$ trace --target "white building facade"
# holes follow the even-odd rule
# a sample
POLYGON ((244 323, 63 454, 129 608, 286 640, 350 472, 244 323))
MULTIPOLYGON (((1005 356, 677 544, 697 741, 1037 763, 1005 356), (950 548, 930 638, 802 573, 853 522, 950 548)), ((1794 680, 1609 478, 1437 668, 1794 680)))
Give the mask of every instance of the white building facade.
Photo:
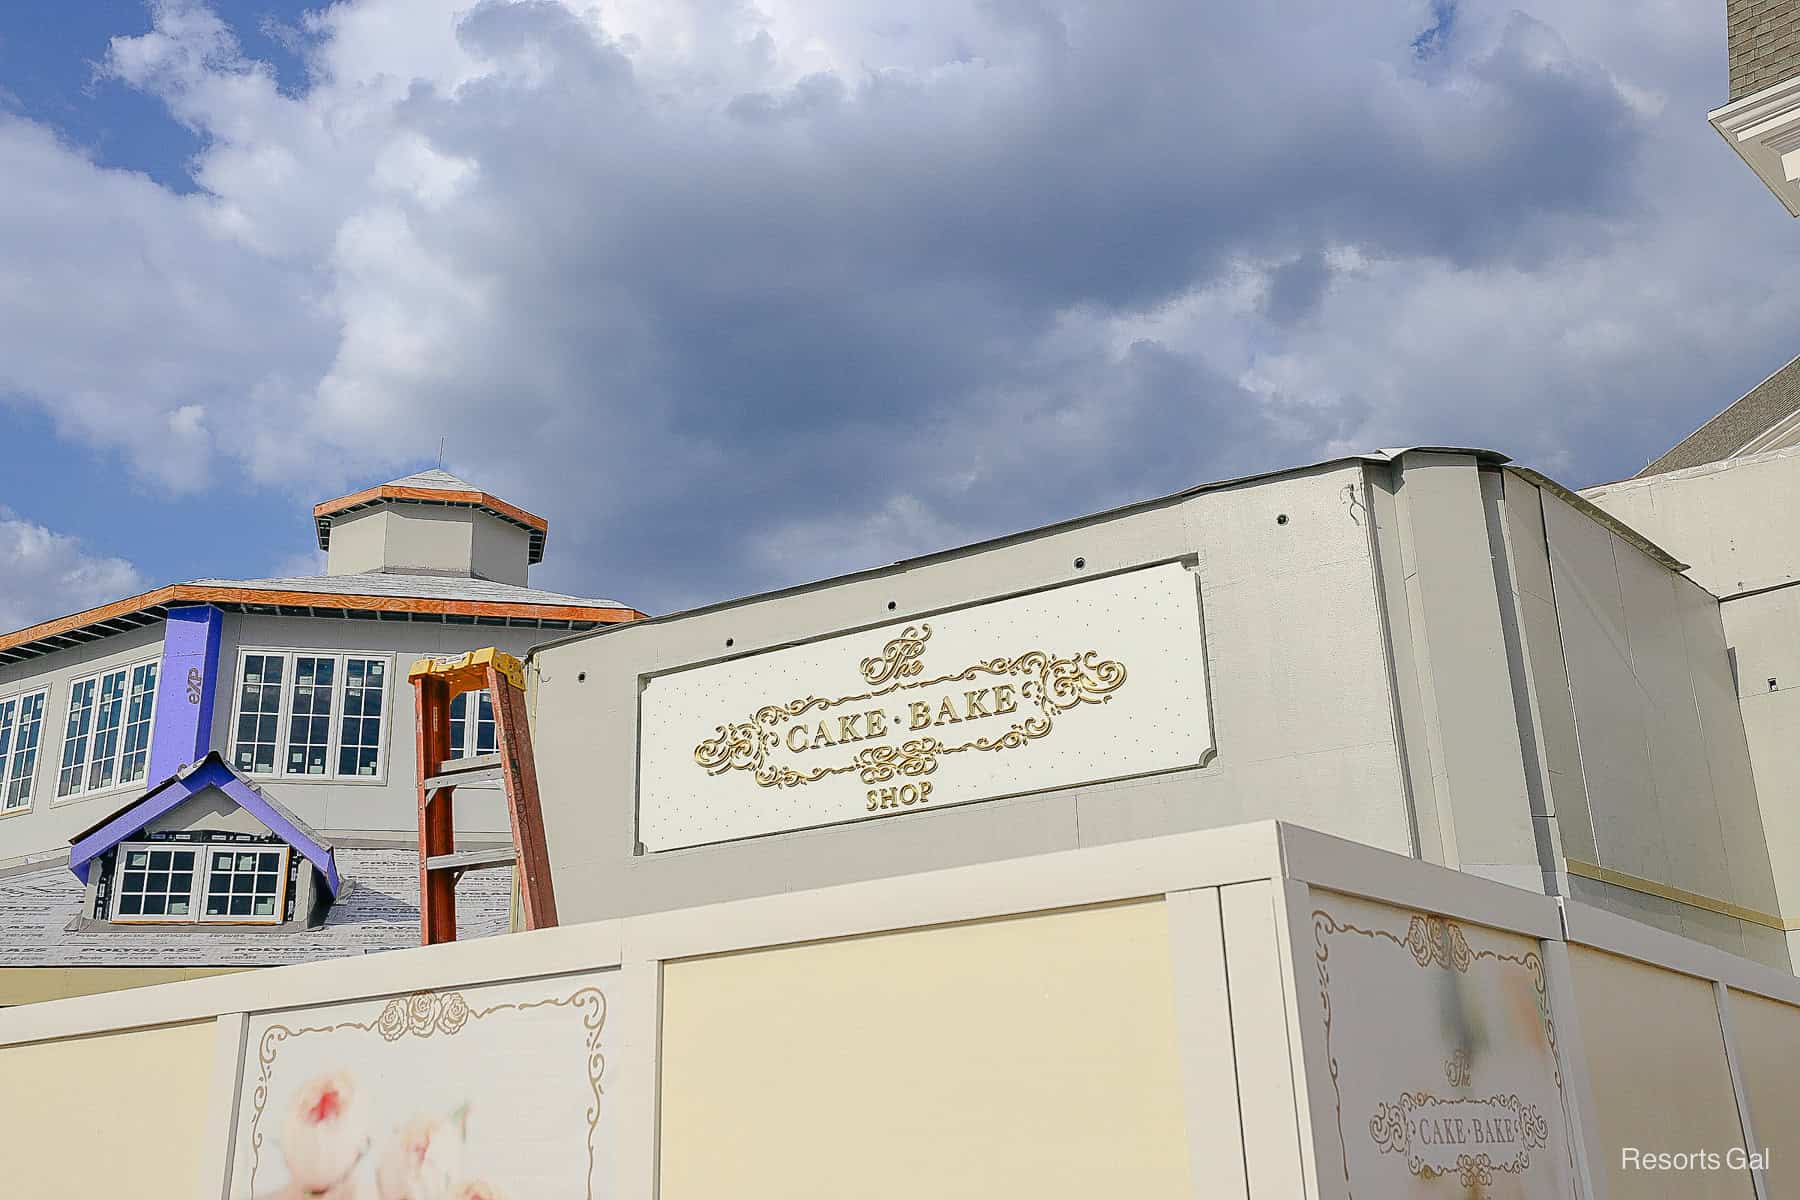
MULTIPOLYGON (((439 469, 319 504, 313 514, 327 573, 310 577, 250 580, 203 579, 164 588, 0 636, 0 912, 56 882, 54 913, 73 906, 81 884, 66 876, 70 842, 155 786, 214 752, 308 828, 374 863, 383 852, 416 856, 417 822, 414 702, 405 672, 415 658, 491 644, 518 654, 547 636, 642 616, 611 600, 570 596, 529 587, 528 569, 543 558, 548 522, 439 469)), ((457 830, 475 844, 508 840, 510 828, 497 790, 459 796, 457 830)), ((483 694, 458 701, 453 732, 456 752, 471 755, 492 748, 492 711, 483 694)), ((14 920, 15 945, 0 933, 0 969, 47 964, 36 924, 14 920)), ((99 943, 92 962, 128 963, 140 942, 99 943)))

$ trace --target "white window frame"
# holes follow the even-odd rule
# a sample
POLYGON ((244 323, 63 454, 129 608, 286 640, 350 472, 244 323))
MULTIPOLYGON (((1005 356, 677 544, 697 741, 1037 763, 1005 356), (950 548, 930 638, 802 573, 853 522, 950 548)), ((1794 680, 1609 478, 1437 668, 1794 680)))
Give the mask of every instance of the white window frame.
POLYGON ((159 655, 98 669, 71 679, 66 689, 61 722, 62 737, 53 760, 55 768, 51 800, 52 805, 70 803, 138 787, 147 782, 148 766, 153 746, 156 712, 162 680, 159 655), (94 760, 93 754, 102 684, 106 676, 124 674, 117 742, 113 752, 114 777, 110 783, 96 787, 89 786, 94 760), (130 723, 131 684, 134 673, 145 667, 156 667, 158 676, 150 691, 150 706, 145 753, 145 775, 128 782, 118 777, 125 757, 126 732, 130 723), (68 720, 77 687, 90 682, 95 684, 95 715, 84 736, 87 740, 78 786, 66 793, 61 790, 61 780, 69 738, 68 720))
POLYGON ((297 784, 320 783, 385 786, 392 741, 395 681, 394 654, 386 652, 269 646, 240 646, 232 682, 232 711, 227 761, 236 767, 239 728, 243 713, 243 675, 246 657, 253 655, 276 656, 283 659, 273 772, 245 771, 254 777, 297 784), (287 771, 296 657, 336 659, 325 774, 311 774, 287 771), (348 680, 348 663, 351 659, 383 662, 384 679, 375 775, 339 774, 344 701, 348 680))
POLYGON ((122 842, 115 849, 108 921, 123 924, 276 925, 284 921, 292 862, 293 848, 285 843, 213 841, 154 841, 150 842, 122 842), (203 911, 212 869, 212 854, 216 852, 238 853, 265 853, 280 852, 277 874, 278 887, 272 916, 207 916, 203 911), (196 856, 187 914, 147 914, 125 915, 120 912, 127 855, 132 850, 153 851, 194 852, 196 856))
MULTIPOLYGON (((451 758, 456 759, 475 757, 482 753, 479 748, 480 714, 481 699, 485 696, 489 702, 489 712, 493 713, 492 696, 487 688, 460 693, 453 699, 447 713, 451 726, 451 758), (463 716, 456 716, 455 702, 458 698, 465 700, 463 716), (459 730, 463 740, 463 745, 459 752, 456 743, 459 730)), ((490 723, 494 725, 495 745, 497 750, 497 714, 490 723)))
POLYGON ((0 706, 14 705, 12 721, 4 750, 0 750, 0 817, 18 815, 32 811, 36 801, 36 782, 42 771, 44 761, 48 758, 46 736, 51 727, 52 713, 49 703, 49 690, 47 685, 0 697, 0 706), (41 700, 37 743, 33 749, 35 756, 30 774, 25 777, 27 782, 24 804, 11 807, 6 806, 19 749, 20 716, 26 703, 35 698, 41 700))
POLYGON ((203 870, 196 872, 194 901, 189 905, 196 923, 210 925, 230 925, 245 924, 270 925, 282 923, 286 907, 293 848, 285 843, 256 842, 252 843, 221 841, 193 843, 202 847, 204 856, 203 870), (213 870, 212 856, 216 853, 229 853, 234 856, 243 853, 264 853, 278 851, 277 884, 272 916, 232 915, 209 916, 203 911, 213 870))

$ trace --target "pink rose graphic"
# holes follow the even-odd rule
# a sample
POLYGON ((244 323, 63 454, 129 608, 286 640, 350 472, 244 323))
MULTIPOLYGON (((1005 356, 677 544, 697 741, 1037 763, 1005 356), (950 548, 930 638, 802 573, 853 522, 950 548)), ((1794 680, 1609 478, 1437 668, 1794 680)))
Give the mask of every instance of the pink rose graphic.
POLYGON ((455 1187, 462 1177, 467 1105, 447 1117, 416 1118, 404 1126, 385 1147, 376 1168, 376 1185, 380 1200, 452 1200, 455 1187))
POLYGON ((352 1077, 342 1070, 310 1080, 296 1095, 281 1131, 280 1146, 293 1182, 309 1192, 324 1193, 343 1182, 369 1147, 370 1137, 365 1104, 352 1077))
POLYGON ((469 1180, 461 1184, 452 1195, 452 1200, 506 1200, 503 1194, 492 1184, 478 1180, 469 1180))

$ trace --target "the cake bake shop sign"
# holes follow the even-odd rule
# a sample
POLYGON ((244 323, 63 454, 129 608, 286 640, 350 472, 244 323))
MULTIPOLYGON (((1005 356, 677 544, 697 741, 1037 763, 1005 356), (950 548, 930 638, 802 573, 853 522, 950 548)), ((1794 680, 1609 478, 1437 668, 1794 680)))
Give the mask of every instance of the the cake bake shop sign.
POLYGON ((1198 597, 1190 571, 1174 564, 933 615, 928 619, 792 646, 649 679, 641 695, 640 838, 651 851, 867 818, 1201 764, 1210 748, 1198 597))
POLYGON ((1370 1137, 1382 1151, 1404 1157, 1410 1174, 1428 1179, 1452 1175, 1463 1189, 1492 1185, 1496 1172, 1515 1175, 1531 1167, 1533 1153, 1547 1146, 1550 1123, 1536 1105, 1525 1103, 1516 1095, 1493 1096, 1482 1099, 1442 1098, 1421 1090, 1401 1094, 1392 1101, 1381 1102, 1369 1123, 1370 1137))
POLYGON ((860 672, 872 690, 831 698, 809 696, 760 707, 748 720, 722 725, 693 748, 694 762, 710 775, 744 770, 762 787, 800 787, 831 776, 852 774, 867 785, 866 811, 929 802, 933 775, 945 759, 964 752, 1005 753, 1052 734, 1059 717, 1084 705, 1109 703, 1128 680, 1127 666, 1090 648, 1062 656, 1040 649, 1000 656, 926 678, 925 656, 933 628, 911 625, 885 643, 879 654, 861 659, 860 672))

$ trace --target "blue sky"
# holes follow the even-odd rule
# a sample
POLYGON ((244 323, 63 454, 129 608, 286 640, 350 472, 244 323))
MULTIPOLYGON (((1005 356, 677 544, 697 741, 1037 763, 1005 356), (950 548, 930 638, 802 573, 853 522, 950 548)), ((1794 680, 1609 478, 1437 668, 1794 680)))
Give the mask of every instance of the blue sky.
MULTIPOLYGON (((0 505, 21 520, 80 540, 101 558, 118 556, 138 565, 148 586, 208 575, 254 575, 303 551, 311 517, 288 496, 226 477, 202 494, 171 494, 131 478, 110 454, 96 454, 76 440, 59 437, 51 414, 13 394, 0 412, 9 468, 0 479, 0 505)), ((140 0, 93 0, 77 5, 21 6, 0 16, 0 111, 42 123, 74 150, 107 167, 143 173, 162 187, 184 194, 197 188, 188 168, 205 139, 175 119, 159 99, 105 76, 101 68, 111 37, 143 34, 152 28, 152 13, 140 0)), ((34 574, 32 584, 52 583, 47 596, 18 595, 0 583, 0 614, 13 614, 7 628, 59 612, 65 597, 78 604, 108 598, 94 586, 128 581, 117 571, 61 587, 34 574)), ((271 23, 295 26, 307 6, 294 4, 255 7, 255 18, 239 28, 247 47, 287 75, 291 87, 304 82, 304 63, 262 30, 271 23)), ((36 545, 36 572, 79 571, 81 563, 72 548, 36 545)), ((0 546, 24 558, 23 539, 15 530, 12 542, 0 531, 0 546)))
POLYGON ((551 518, 550 552, 534 583, 665 610, 848 570, 1223 477, 1385 444, 1491 445, 1576 486, 1628 474, 1800 350, 1800 297, 1782 286, 1800 256, 1800 231, 1704 122, 1725 94, 1724 5, 1649 4, 1621 23, 1615 5, 1452 2, 1106 5, 1093 0, 922 0, 901 10, 869 0, 351 0, 328 6, 161 2, 9 7, 0 28, 0 625, 15 625, 179 578, 311 571, 310 503, 430 464, 444 436, 449 468, 551 518))

